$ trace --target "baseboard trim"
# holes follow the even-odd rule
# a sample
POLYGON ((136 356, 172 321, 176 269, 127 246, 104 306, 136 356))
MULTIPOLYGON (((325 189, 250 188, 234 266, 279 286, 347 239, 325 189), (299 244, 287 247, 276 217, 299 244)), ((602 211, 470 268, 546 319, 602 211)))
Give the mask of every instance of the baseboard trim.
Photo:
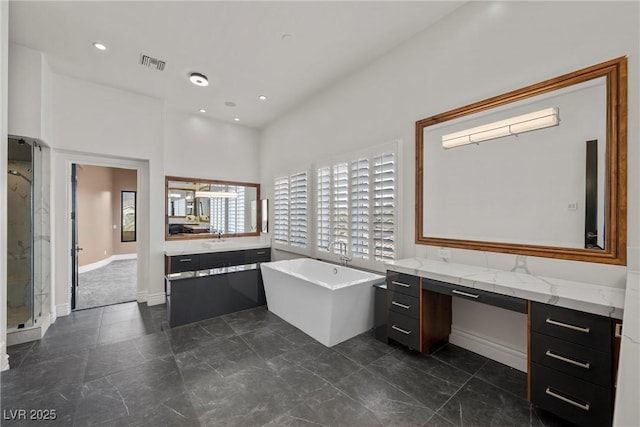
POLYGON ((139 291, 137 295, 137 301, 138 303, 142 303, 147 302, 147 291, 139 291))
POLYGON ((520 350, 494 340, 489 337, 470 331, 462 329, 452 325, 449 342, 456 345, 479 354, 523 372, 527 373, 527 353, 520 350))
POLYGON ((137 253, 132 253, 128 254, 115 254, 111 257, 113 261, 118 260, 124 260, 137 259, 137 253))
POLYGON ((166 296, 165 292, 161 292, 161 293, 152 294, 148 294, 147 297, 147 305, 149 306, 158 305, 166 303, 166 296))
POLYGON ((67 316, 67 315, 71 314, 71 307, 69 303, 63 303, 65 304, 56 305, 56 315, 55 317, 67 316))
POLYGON ((113 261, 122 260, 137 259, 137 253, 133 253, 131 254, 116 254, 109 257, 105 259, 93 263, 78 267, 78 274, 84 273, 104 267, 108 265, 113 261))

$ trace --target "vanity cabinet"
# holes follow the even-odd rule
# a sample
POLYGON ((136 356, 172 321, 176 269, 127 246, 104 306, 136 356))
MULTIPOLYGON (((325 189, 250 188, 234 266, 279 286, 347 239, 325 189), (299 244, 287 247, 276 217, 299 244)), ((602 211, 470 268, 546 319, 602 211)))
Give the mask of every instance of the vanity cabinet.
POLYGON ((177 255, 173 256, 166 256, 165 269, 165 274, 186 272, 239 265, 265 262, 269 262, 271 258, 270 248, 266 247, 263 248, 206 253, 177 255))
POLYGON ((200 271, 177 273, 167 276, 166 282, 167 296, 167 314, 169 325, 174 327, 222 315, 265 305, 266 299, 263 285, 259 277, 259 264, 244 264, 239 266, 224 267, 200 271))
POLYGON ((611 426, 614 394, 614 367, 617 356, 614 337, 615 320, 611 318, 540 303, 532 302, 530 313, 530 367, 530 394, 532 403, 580 426, 611 426))
POLYGON ((388 338, 392 339, 399 343, 416 350, 421 351, 421 337, 419 311, 420 297, 420 278, 415 276, 400 273, 388 272, 386 282, 388 291, 387 294, 388 338))
POLYGON ((448 340, 451 324, 451 296, 426 289, 424 289, 424 279, 420 277, 388 270, 386 283, 387 291, 387 337, 412 349, 426 353, 430 353, 448 340))

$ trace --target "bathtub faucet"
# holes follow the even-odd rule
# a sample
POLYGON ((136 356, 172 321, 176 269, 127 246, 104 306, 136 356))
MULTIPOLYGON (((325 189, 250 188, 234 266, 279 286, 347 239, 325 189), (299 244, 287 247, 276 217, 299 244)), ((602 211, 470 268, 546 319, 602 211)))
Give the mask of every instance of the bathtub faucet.
POLYGON ((338 245, 339 249, 340 259, 344 266, 346 267, 348 262, 352 260, 348 255, 347 253, 348 249, 346 243, 342 241, 335 241, 335 240, 330 242, 327 248, 327 249, 331 254, 332 247, 336 245, 338 245))

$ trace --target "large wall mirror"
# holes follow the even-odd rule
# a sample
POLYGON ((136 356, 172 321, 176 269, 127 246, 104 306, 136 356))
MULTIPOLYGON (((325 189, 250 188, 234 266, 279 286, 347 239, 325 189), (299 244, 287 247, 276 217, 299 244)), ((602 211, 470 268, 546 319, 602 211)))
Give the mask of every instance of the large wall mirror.
POLYGON ((626 265, 626 149, 627 127, 627 59, 622 57, 424 119, 416 122, 416 243, 421 244, 614 264, 626 265))
POLYGON ((175 240, 201 238, 256 236, 260 234, 258 226, 261 222, 260 213, 258 208, 260 199, 260 185, 256 183, 248 183, 177 177, 165 177, 166 201, 165 213, 166 217, 166 240, 175 240))

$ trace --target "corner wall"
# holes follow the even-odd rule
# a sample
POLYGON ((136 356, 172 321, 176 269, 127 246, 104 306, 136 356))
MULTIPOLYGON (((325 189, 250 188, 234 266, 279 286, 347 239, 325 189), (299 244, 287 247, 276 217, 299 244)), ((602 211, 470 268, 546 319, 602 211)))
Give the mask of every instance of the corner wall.
MULTIPOLYGON (((8 155, 7 151, 8 125, 7 117, 8 103, 8 18, 9 13, 8 2, 0 1, 0 142, 0 200, 6 200, 7 194, 7 163, 8 155)), ((6 353, 7 309, 7 210, 6 203, 0 203, 0 371, 8 369, 9 365, 8 357, 6 353)))
MULTIPOLYGON (((638 96, 639 10, 636 2, 469 2, 429 29, 383 56, 369 66, 333 85, 264 130, 261 135, 260 158, 263 197, 273 198, 273 178, 284 171, 334 154, 355 151, 363 147, 398 139, 402 140, 403 166, 398 180, 403 192, 399 222, 401 237, 400 258, 419 256, 437 259, 437 248, 415 245, 414 191, 415 187, 415 121, 537 82, 624 55, 629 56, 628 197, 628 219, 629 268, 638 263, 638 247, 640 240, 638 172, 640 168, 640 156, 638 96)), ((522 369, 526 352, 526 316, 508 316, 497 308, 479 305, 471 306, 456 298, 454 302, 453 328, 458 332, 451 340, 522 369), (492 348, 479 348, 488 342, 492 348)), ((627 267, 527 257, 530 273, 624 288, 627 267)), ((515 255, 453 249, 450 261, 509 270, 517 264, 515 255)))

